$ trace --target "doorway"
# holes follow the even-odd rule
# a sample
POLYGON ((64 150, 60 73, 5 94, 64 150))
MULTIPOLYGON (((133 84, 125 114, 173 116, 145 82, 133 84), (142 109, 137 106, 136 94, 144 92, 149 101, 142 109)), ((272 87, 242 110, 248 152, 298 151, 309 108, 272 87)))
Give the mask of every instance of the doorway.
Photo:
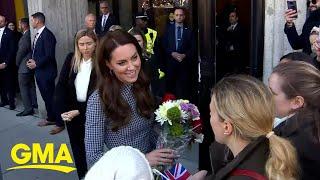
POLYGON ((216 82, 225 76, 233 74, 250 74, 250 60, 249 56, 250 52, 250 30, 251 24, 250 20, 251 12, 251 0, 241 0, 241 4, 239 0, 217 0, 216 3, 216 56, 216 82))

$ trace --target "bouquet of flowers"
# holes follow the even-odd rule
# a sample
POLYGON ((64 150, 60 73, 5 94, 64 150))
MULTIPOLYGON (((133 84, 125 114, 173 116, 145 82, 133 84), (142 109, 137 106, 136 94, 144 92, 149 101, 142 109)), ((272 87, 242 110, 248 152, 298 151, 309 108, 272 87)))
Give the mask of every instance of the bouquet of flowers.
MULTIPOLYGON (((159 107, 155 112, 155 120, 160 124, 161 128, 157 144, 157 148, 169 148, 175 150, 180 156, 187 148, 187 146, 194 142, 202 143, 204 137, 202 133, 202 125, 198 108, 187 100, 172 100, 174 96, 165 95, 165 101, 159 107)), ((162 179, 186 179, 185 177, 190 176, 189 172, 179 163, 170 168, 171 167, 161 167, 160 171, 154 170, 155 174, 161 175, 162 179), (163 173, 159 172, 162 171, 163 173)))
POLYGON ((162 103, 159 107, 155 112, 156 117, 156 121, 161 124, 161 130, 157 144, 158 148, 169 148, 175 150, 178 154, 182 154, 188 144, 195 142, 202 143, 203 139, 203 135, 201 132, 202 128, 202 124, 200 118, 200 114, 198 108, 187 100, 183 100, 179 99, 180 100, 168 100, 162 103))

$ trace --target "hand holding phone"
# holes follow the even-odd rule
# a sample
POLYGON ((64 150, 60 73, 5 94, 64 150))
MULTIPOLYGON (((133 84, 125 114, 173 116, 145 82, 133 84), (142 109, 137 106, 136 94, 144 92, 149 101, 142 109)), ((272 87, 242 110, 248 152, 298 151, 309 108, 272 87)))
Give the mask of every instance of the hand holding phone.
MULTIPOLYGON (((289 11, 290 9, 296 12, 297 13, 297 5, 296 0, 287 0, 287 4, 289 11)), ((299 16, 297 14, 294 16, 292 16, 292 18, 296 18, 299 16)))

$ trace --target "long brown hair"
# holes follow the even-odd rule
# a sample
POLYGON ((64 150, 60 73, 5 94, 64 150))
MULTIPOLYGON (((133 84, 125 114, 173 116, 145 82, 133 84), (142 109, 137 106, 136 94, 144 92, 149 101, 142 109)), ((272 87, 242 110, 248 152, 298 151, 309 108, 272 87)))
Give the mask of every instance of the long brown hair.
MULTIPOLYGON (((121 88, 123 85, 123 83, 113 75, 112 71, 107 67, 106 62, 110 62, 113 51, 118 47, 128 44, 133 44, 136 48, 141 60, 142 60, 142 51, 136 39, 130 34, 123 30, 116 30, 108 33, 102 39, 97 51, 97 57, 96 70, 98 79, 98 83, 97 87, 102 101, 104 110, 108 118, 110 118, 112 122, 111 121, 112 130, 115 131, 129 123, 131 116, 131 112, 129 104, 122 98, 121 93, 121 88)), ((151 117, 155 107, 154 101, 150 91, 150 81, 145 74, 141 69, 138 75, 137 81, 133 83, 133 87, 132 90, 136 100, 137 104, 138 113, 142 116, 148 119, 151 117)))
POLYGON ((281 89, 285 94, 287 99, 291 99, 297 96, 302 96, 304 99, 304 106, 297 110, 296 114, 297 114, 298 121, 303 121, 307 118, 311 117, 315 124, 314 129, 314 139, 320 142, 320 71, 308 63, 294 61, 296 62, 289 62, 280 64, 274 68, 273 73, 278 75, 282 81, 281 85, 281 89))
MULTIPOLYGON (((213 89, 212 98, 212 104, 216 110, 220 121, 230 120, 233 126, 235 139, 242 139, 251 142, 257 140, 260 136, 265 136, 272 131, 274 115, 275 111, 273 97, 268 88, 260 81, 250 76, 240 75, 223 78, 213 89)), ((270 154, 265 166, 266 173, 269 179, 290 179, 298 177, 298 169, 296 151, 289 141, 274 134, 269 137, 269 146, 270 154)))

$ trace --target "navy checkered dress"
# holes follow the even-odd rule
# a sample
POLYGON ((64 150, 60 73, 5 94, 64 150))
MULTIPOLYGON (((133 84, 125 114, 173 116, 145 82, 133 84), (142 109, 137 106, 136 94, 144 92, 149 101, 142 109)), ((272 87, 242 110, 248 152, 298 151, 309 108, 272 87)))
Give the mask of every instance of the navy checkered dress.
POLYGON ((131 118, 129 124, 121 128, 116 132, 111 131, 110 120, 105 114, 103 109, 98 91, 96 91, 92 94, 88 100, 87 107, 86 115, 85 134, 85 144, 86 150, 87 162, 90 167, 102 157, 104 153, 104 143, 108 149, 124 145, 127 146, 131 146, 140 150, 141 152, 146 153, 151 151, 155 148, 156 140, 156 134, 154 130, 154 121, 145 118, 139 115, 137 111, 136 102, 135 98, 132 92, 132 85, 125 85, 121 90, 121 94, 125 101, 127 101, 132 111, 131 118))

